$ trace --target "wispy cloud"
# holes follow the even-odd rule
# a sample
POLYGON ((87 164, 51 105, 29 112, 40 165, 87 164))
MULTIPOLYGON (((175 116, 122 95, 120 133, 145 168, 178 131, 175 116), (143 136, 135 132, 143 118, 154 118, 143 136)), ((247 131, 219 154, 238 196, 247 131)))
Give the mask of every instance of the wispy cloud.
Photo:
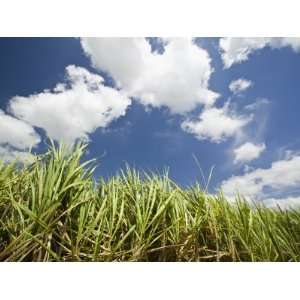
POLYGON ((253 82, 249 80, 243 78, 239 78, 241 79, 234 80, 229 84, 229 88, 232 93, 234 94, 238 94, 244 91, 245 91, 252 86, 253 86, 253 82))
POLYGON ((265 47, 278 48, 286 47, 290 47, 296 52, 300 52, 300 38, 291 38, 288 37, 284 38, 221 38, 219 44, 221 50, 221 54, 224 65, 225 68, 229 68, 233 65, 247 60, 252 53, 256 51, 265 47))

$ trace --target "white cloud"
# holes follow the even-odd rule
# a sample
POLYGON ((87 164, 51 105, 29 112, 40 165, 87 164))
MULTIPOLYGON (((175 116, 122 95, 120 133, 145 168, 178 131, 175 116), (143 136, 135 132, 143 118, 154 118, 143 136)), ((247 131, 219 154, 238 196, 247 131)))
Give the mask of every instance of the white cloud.
POLYGON ((261 154, 266 148, 265 144, 264 143, 260 144, 254 144, 250 142, 246 142, 246 143, 235 149, 234 150, 235 158, 234 163, 247 162, 251 161, 259 157, 261 154))
POLYGON ((225 68, 229 68, 234 64, 239 63, 248 59, 250 54, 257 50, 267 47, 275 48, 290 47, 296 52, 300 52, 300 38, 220 38, 219 45, 221 50, 223 63, 225 68))
POLYGON ((272 163, 271 167, 265 169, 259 168, 251 171, 240 176, 233 176, 221 183, 221 188, 226 196, 232 199, 237 193, 249 199, 259 200, 270 199, 277 195, 282 194, 286 196, 281 198, 288 198, 287 195, 291 193, 300 192, 300 155, 295 155, 287 159, 279 160, 272 163))
POLYGON ((233 81, 232 80, 229 86, 230 91, 234 92, 232 93, 235 94, 239 94, 241 92, 246 90, 254 84, 249 80, 248 80, 241 78, 233 81))
POLYGON ((9 115, 5 114, 1 109, 0 112, 0 145, 8 144, 13 147, 20 149, 30 148, 36 145, 40 142, 40 137, 30 125, 9 115))
POLYGON ((53 91, 46 90, 40 93, 30 95, 27 97, 16 96, 10 100, 9 109, 15 116, 27 122, 33 126, 42 128, 46 131, 48 136, 56 140, 63 140, 68 143, 72 143, 77 139, 87 139, 89 134, 99 127, 106 127, 112 121, 124 115, 128 106, 130 105, 131 100, 121 92, 109 87, 103 86, 103 79, 100 75, 93 74, 81 67, 71 65, 66 68, 67 78, 66 82, 57 84, 53 91))
POLYGON ((0 161, 2 161, 6 163, 8 162, 17 161, 25 164, 32 163, 34 160, 34 155, 29 152, 15 150, 10 147, 7 146, 5 147, 0 146, 0 161))
POLYGON ((201 113, 198 120, 193 121, 187 120, 182 123, 182 129, 190 133, 195 135, 199 140, 203 140, 207 139, 213 141, 211 142, 219 143, 229 137, 233 136, 239 132, 241 128, 250 122, 252 118, 250 115, 250 117, 238 116, 229 111, 228 105, 226 105, 222 108, 214 108, 216 107, 206 109, 201 113))
POLYGON ((279 205, 281 209, 286 209, 298 207, 300 206, 300 197, 288 197, 284 198, 268 198, 263 200, 262 203, 268 207, 273 208, 277 208, 279 205))
POLYGON ((98 69, 108 72, 115 80, 120 88, 121 88, 130 96, 138 98, 145 105, 149 105, 156 107, 167 106, 172 113, 184 113, 193 110, 199 104, 203 104, 207 106, 212 106, 219 95, 208 88, 210 76, 213 71, 210 63, 211 59, 206 51, 193 43, 192 39, 176 38, 164 39, 164 54, 152 53, 150 45, 146 39, 142 38, 81 38, 81 44, 86 54, 90 57, 93 64, 98 69))

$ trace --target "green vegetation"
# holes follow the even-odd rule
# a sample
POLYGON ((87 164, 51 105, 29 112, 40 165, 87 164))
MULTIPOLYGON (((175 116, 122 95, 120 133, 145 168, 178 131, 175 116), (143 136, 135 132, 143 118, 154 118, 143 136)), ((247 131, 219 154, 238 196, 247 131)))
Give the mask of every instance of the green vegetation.
POLYGON ((141 174, 129 168, 107 181, 101 179, 95 184, 93 176, 95 161, 81 163, 81 158, 87 146, 78 144, 73 151, 52 145, 47 153, 38 157, 31 165, 20 166, 15 163, 5 164, 0 162, 0 261, 300 261, 300 210, 291 210, 269 209, 262 206, 251 206, 241 199, 235 204, 230 204, 221 194, 217 196, 209 196, 197 185, 187 189, 179 188, 167 175, 141 174))

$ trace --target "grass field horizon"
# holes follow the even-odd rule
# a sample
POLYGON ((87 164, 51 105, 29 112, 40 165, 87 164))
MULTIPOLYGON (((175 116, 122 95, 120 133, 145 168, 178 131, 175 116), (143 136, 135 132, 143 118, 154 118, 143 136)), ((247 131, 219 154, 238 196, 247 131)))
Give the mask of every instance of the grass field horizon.
POLYGON ((235 202, 229 202, 221 192, 215 195, 208 194, 199 184, 186 188, 182 188, 169 178, 168 174, 147 173, 128 168, 106 180, 99 178, 96 182, 93 175, 96 165, 95 160, 82 162, 82 156, 86 150, 87 144, 77 144, 72 151, 61 145, 51 145, 47 152, 36 156, 31 164, 21 165, 14 163, 0 163, 0 261, 300 261, 300 209, 296 208, 287 210, 268 208, 258 203, 250 203, 238 196, 235 202))

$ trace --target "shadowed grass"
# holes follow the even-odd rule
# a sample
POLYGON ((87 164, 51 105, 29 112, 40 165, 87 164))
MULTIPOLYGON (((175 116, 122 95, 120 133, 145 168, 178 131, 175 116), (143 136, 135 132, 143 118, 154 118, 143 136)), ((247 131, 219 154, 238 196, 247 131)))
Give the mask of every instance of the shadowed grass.
POLYGON ((96 184, 93 177, 94 161, 80 162, 87 145, 78 144, 72 150, 52 144, 48 152, 40 156, 30 165, 19 167, 14 163, 8 164, 0 163, 0 261, 7 261, 300 261, 300 210, 289 210, 271 209, 258 205, 254 206, 239 198, 235 204, 229 203, 221 193, 215 196, 209 195, 198 185, 183 190, 168 177, 167 173, 163 175, 140 173, 132 169, 128 168, 106 181, 102 179, 96 184))

